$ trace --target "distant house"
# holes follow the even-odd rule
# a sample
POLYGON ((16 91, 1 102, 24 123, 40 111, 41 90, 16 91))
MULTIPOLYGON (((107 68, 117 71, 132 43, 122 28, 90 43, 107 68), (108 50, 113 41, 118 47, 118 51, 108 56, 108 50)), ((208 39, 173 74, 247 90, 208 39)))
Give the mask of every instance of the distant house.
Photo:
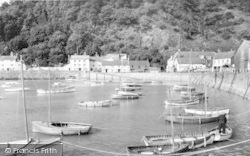
POLYGON ((130 71, 133 72, 149 72, 149 69, 150 65, 148 61, 149 60, 140 60, 136 61, 136 60, 134 61, 129 61, 130 71))
POLYGON ((236 70, 243 71, 241 72, 246 71, 250 71, 250 41, 244 40, 236 52, 234 57, 234 61, 236 70))
POLYGON ((166 71, 168 72, 183 71, 187 71, 186 66, 190 64, 190 68, 194 70, 200 68, 212 68, 213 60, 215 53, 216 52, 210 51, 206 52, 202 51, 178 51, 168 59, 167 64, 166 71))
MULTIPOLYGON (((14 70, 21 70, 21 62, 17 60, 17 53, 15 56, 12 51, 11 54, 8 56, 0 56, 0 70, 7 70, 5 71, 14 70)), ((26 66, 27 65, 23 64, 23 70, 26 70, 26 66)))
POLYGON ((68 60, 69 62, 69 64, 67 66, 68 70, 79 71, 90 71, 90 56, 85 54, 86 55, 75 55, 77 54, 69 56, 68 60))
POLYGON ((93 57, 90 57, 90 71, 99 72, 103 71, 102 70, 102 63, 103 59, 101 57, 97 56, 93 57))
POLYGON ((231 68, 231 69, 235 67, 234 60, 235 51, 231 51, 227 52, 220 52, 216 53, 213 61, 213 66, 212 71, 222 71, 222 69, 226 67, 231 68))
POLYGON ((175 66, 177 71, 182 72, 188 72, 190 69, 190 71, 201 70, 205 70, 207 68, 206 65, 206 61, 198 58, 177 58, 175 62, 174 63, 175 66))
POLYGON ((130 72, 130 68, 129 63, 128 61, 102 61, 102 72, 107 73, 113 73, 126 72, 130 72))

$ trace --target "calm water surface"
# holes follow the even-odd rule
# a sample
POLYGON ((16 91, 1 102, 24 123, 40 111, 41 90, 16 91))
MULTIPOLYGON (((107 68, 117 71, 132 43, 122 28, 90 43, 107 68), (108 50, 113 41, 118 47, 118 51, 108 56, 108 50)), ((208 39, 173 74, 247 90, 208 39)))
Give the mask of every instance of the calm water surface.
MULTIPOLYGON (((76 156, 80 155, 93 156, 101 155, 105 156, 112 155, 126 154, 126 147, 133 145, 144 145, 141 141, 143 135, 167 134, 171 134, 170 122, 165 122, 161 116, 165 110, 164 104, 164 100, 168 98, 167 85, 144 85, 142 91, 145 95, 139 99, 129 101, 125 100, 117 101, 113 101, 112 107, 98 108, 87 108, 78 106, 77 103, 83 100, 101 100, 110 99, 111 94, 115 93, 115 88, 119 87, 119 83, 107 83, 102 87, 91 87, 83 81, 76 82, 67 82, 71 85, 76 85, 76 93, 70 93, 51 95, 51 116, 54 121, 64 121, 89 123, 93 124, 93 129, 90 135, 74 136, 64 136, 63 139, 68 144, 64 144, 64 156, 76 156), (110 152, 112 153, 100 153, 93 150, 110 152), (75 147, 69 144, 77 145, 79 147, 75 147)), ((206 149, 210 149, 227 145, 250 139, 250 135, 249 131, 250 127, 250 101, 243 99, 236 95, 226 93, 218 90, 214 90, 210 88, 208 91, 209 100, 208 101, 208 107, 219 106, 225 106, 230 108, 230 117, 228 124, 234 128, 234 134, 231 140, 208 146, 206 149)), ((0 94, 3 98, 0 102, 1 107, 0 112, 0 142, 9 141, 20 140, 25 138, 24 118, 21 93, 11 93, 5 92, 1 87, 0 94)), ((50 136, 31 132, 31 121, 38 120, 48 120, 48 95, 36 95, 36 88, 48 88, 47 81, 26 81, 25 84, 33 90, 26 92, 27 110, 30 135, 35 138, 52 138, 57 136, 50 136)), ((250 155, 250 150, 249 148, 250 142, 222 149, 218 149, 208 153, 216 155, 250 155)), ((216 123, 199 125, 187 125, 175 124, 174 129, 175 133, 194 133, 208 130, 216 126, 216 123)), ((174 93, 171 97, 178 98, 178 93, 174 93)), ((204 87, 197 86, 198 90, 202 91, 204 87)), ((196 106, 202 108, 205 104, 201 104, 196 106)))

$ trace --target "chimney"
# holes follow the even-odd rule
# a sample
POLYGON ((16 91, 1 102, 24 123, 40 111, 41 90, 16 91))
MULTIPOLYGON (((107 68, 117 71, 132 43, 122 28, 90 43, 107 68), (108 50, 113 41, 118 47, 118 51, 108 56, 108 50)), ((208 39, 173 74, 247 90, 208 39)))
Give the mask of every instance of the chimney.
POLYGON ((12 50, 10 53, 10 56, 14 56, 12 50))
POLYGON ((222 50, 218 49, 218 53, 222 52, 220 51, 222 50))
POLYGON ((84 54, 85 55, 87 55, 85 51, 84 54))
POLYGON ((99 56, 97 52, 96 51, 95 55, 97 58, 99 56))

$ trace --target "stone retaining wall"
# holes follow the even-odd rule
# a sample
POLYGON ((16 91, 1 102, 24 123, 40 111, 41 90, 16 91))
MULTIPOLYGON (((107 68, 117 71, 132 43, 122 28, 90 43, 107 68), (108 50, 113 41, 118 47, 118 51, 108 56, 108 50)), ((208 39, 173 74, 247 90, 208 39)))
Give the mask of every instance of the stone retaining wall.
POLYGON ((249 90, 250 84, 250 73, 202 73, 204 74, 198 73, 192 73, 191 75, 191 79, 192 83, 201 84, 206 84, 210 87, 211 87, 239 95, 243 97, 243 98, 247 98, 250 99, 250 88, 249 90))

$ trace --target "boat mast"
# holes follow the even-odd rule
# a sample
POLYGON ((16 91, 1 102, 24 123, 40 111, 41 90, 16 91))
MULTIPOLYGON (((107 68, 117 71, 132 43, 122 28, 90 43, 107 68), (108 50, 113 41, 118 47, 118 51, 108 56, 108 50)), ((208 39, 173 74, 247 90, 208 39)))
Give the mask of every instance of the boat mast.
POLYGON ((174 130, 173 119, 172 106, 171 96, 171 92, 169 89, 169 97, 170 105, 170 109, 171 123, 171 130, 172 140, 173 150, 174 148, 174 130))
POLYGON ((49 66, 49 80, 48 84, 49 94, 49 103, 48 116, 48 125, 51 121, 51 91, 50 82, 51 84, 50 79, 50 63, 49 66))
POLYGON ((205 114, 207 117, 207 87, 205 83, 204 82, 205 90, 205 114))
POLYGON ((191 55, 191 51, 190 49, 189 56, 189 62, 188 75, 188 84, 189 96, 189 100, 191 100, 191 93, 190 80, 190 61, 191 55))
POLYGON ((23 102, 24 111, 25 123, 25 128, 26 134, 27 144, 29 141, 28 126, 27 116, 26 107, 25 93, 24 86, 23 71, 23 64, 22 55, 20 55, 21 67, 21 74, 22 88, 23 102))

